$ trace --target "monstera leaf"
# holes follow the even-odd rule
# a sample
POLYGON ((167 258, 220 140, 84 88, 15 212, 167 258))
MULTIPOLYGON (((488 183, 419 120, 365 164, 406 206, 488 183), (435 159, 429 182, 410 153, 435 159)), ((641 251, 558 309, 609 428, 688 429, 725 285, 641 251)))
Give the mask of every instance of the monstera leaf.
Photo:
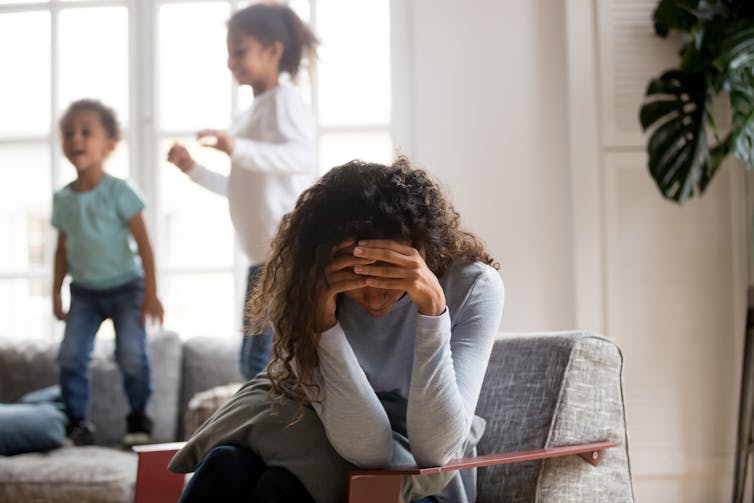
POLYGON ((733 120, 735 127, 735 131, 731 138, 731 150, 734 155, 751 167, 754 167, 754 86, 747 88, 741 88, 733 89, 730 93, 730 101, 733 112, 733 120))
POLYGON ((640 113, 642 129, 651 131, 647 145, 650 173, 663 196, 679 203, 704 192, 727 155, 731 152, 750 167, 754 167, 754 0, 662 0, 653 14, 657 34, 664 37, 671 29, 685 32, 689 39, 682 49, 678 68, 667 71, 649 83, 640 113), (724 92, 728 94, 732 120, 730 130, 720 135, 712 113, 712 105, 717 95, 724 92))
POLYGON ((640 116, 642 126, 645 130, 654 127, 647 146, 650 172, 662 195, 677 202, 683 202, 695 193, 703 193, 714 175, 727 151, 727 145, 719 144, 711 148, 708 139, 708 130, 714 127, 709 109, 710 103, 704 73, 691 74, 672 69, 650 82, 645 95, 653 99, 642 106, 640 116))

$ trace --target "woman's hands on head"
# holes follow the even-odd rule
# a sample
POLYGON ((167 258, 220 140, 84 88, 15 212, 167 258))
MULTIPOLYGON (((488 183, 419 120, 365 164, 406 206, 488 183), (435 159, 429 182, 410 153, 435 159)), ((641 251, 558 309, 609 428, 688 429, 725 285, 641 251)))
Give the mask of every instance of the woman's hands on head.
POLYGON ((414 247, 391 240, 360 240, 353 251, 354 256, 371 260, 371 263, 354 265, 354 273, 366 278, 366 286, 370 287, 405 291, 417 306, 419 314, 430 316, 440 316, 445 310, 446 306, 444 293, 435 274, 430 270, 420 252, 414 247))
POLYGON ((353 272, 355 266, 370 264, 375 261, 370 259, 360 258, 353 255, 352 251, 355 244, 355 240, 349 240, 340 243, 332 248, 333 259, 325 268, 325 280, 318 297, 317 314, 315 318, 315 330, 319 333, 323 332, 334 326, 337 321, 336 317, 337 295, 344 292, 366 287, 366 278, 353 272))
MULTIPOLYGON (((337 294, 347 292, 357 302, 368 308, 373 306, 366 305, 370 296, 366 295, 362 289, 371 288, 396 292, 405 292, 418 307, 419 314, 430 316, 440 316, 446 309, 444 293, 435 274, 430 270, 420 252, 414 247, 391 240, 364 240, 357 242, 349 239, 333 247, 333 260, 325 267, 325 280, 318 296, 317 314, 315 318, 315 330, 320 333, 333 327, 336 323, 337 294)), ((401 295, 397 295, 391 302, 396 302, 401 295)))

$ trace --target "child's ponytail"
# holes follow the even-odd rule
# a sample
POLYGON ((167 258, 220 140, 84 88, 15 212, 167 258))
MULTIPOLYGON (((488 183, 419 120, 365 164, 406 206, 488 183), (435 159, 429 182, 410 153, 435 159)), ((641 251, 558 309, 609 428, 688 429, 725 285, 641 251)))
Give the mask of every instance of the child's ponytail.
POLYGON ((293 10, 286 6, 281 11, 282 18, 288 32, 287 43, 284 43, 284 50, 280 62, 280 70, 288 72, 294 80, 299 72, 301 61, 306 58, 310 67, 315 63, 317 54, 316 49, 318 40, 311 28, 300 19, 293 10))

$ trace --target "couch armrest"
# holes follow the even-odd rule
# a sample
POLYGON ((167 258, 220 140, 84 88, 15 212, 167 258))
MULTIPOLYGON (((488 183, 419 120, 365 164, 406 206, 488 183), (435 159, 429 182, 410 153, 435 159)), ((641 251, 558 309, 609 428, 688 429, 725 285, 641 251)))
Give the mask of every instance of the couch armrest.
POLYGON ((186 442, 177 442, 173 443, 154 444, 134 446, 133 450, 138 454, 138 461, 134 503, 160 503, 177 501, 181 494, 185 483, 185 475, 172 473, 167 470, 168 464, 177 451, 183 446, 186 442))
MULTIPOLYGON (((593 443, 462 458, 437 467, 420 468, 415 466, 376 470, 357 470, 349 472, 348 491, 348 503, 390 503, 398 501, 402 476, 407 475, 435 474, 449 471, 575 455, 579 455, 595 466, 599 463, 603 450, 618 446, 613 442, 598 442, 593 443)), ((185 475, 168 472, 166 468, 173 456, 186 442, 137 446, 133 448, 138 454, 138 463, 135 496, 135 503, 153 503, 175 501, 179 498, 184 487, 185 475)))
POLYGON ((463 458, 452 460, 447 464, 437 467, 419 468, 415 466, 409 467, 401 467, 379 470, 357 470, 350 472, 348 484, 348 503, 392 503, 398 501, 402 477, 406 475, 414 475, 433 474, 457 470, 535 460, 560 457, 577 454, 595 466, 599 463, 603 450, 618 446, 613 442, 598 442, 592 443, 505 453, 463 458))

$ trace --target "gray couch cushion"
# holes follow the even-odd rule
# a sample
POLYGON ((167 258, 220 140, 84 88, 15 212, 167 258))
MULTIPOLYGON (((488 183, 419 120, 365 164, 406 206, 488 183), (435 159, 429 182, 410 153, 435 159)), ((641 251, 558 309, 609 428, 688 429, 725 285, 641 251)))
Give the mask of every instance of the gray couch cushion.
POLYGON ((58 380, 58 369, 54 362, 57 345, 46 339, 26 340, 12 339, 0 337, 0 402, 10 403, 18 400, 26 393, 56 384, 58 380))
POLYGON ((561 497, 566 494, 579 495, 577 501, 633 501, 626 449, 621 383, 622 358, 616 346, 606 339, 588 334, 570 333, 501 336, 496 340, 476 413, 487 420, 487 428, 478 448, 480 454, 526 450, 605 440, 618 441, 620 446, 606 452, 602 462, 596 468, 576 456, 554 460, 510 464, 480 469, 478 475, 478 503, 553 501, 572 501, 561 497), (578 490, 567 490, 566 486, 578 486, 578 490))
POLYGON ((135 453, 95 446, 62 448, 45 454, 25 454, 9 457, 0 457, 0 502, 17 502, 124 503, 133 501, 134 487, 137 462, 135 453))
MULTIPOLYGON (((91 381, 91 419, 96 427, 95 440, 98 445, 114 445, 120 443, 125 432, 125 417, 128 412, 127 400, 123 391, 121 374, 113 357, 114 341, 110 339, 97 340, 91 359, 90 371, 91 381)), ((9 402, 17 400, 25 393, 56 383, 58 378, 56 359, 58 344, 50 341, 24 341, 0 339, 0 366, 2 379, 0 379, 0 401, 9 402)), ((178 415, 178 391, 180 384, 181 342, 174 332, 164 332, 149 337, 150 359, 154 390, 148 404, 147 412, 155 421, 153 436, 157 442, 168 442, 176 439, 178 415)))
MULTIPOLYGON (((189 401, 198 393, 217 386, 245 381, 240 373, 239 366, 240 338, 230 341, 226 338, 199 336, 190 339, 183 344, 182 373, 183 377, 180 395, 179 411, 187 411, 189 401)), ((184 434, 181 420, 178 438, 183 438, 184 434)))

